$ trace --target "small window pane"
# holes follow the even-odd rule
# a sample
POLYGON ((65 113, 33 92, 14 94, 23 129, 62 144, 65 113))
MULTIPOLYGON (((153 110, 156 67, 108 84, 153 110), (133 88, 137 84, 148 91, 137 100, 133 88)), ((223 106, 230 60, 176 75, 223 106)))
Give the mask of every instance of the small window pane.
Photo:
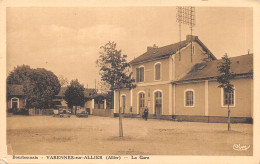
POLYGON ((224 89, 224 94, 223 99, 224 97, 224 105, 227 106, 229 101, 229 105, 234 105, 234 90, 229 93, 224 89))
POLYGON ((187 91, 186 94, 185 98, 186 96, 186 103, 185 101, 186 106, 193 106, 193 91, 187 91))

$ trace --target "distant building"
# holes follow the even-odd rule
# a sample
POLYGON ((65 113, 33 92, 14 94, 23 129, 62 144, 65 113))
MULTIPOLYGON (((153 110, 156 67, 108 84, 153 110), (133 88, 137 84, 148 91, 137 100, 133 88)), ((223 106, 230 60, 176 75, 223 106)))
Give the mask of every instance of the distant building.
MULTIPOLYGON (((218 84, 215 78, 219 75, 217 67, 219 61, 204 44, 200 41, 198 37, 188 35, 185 40, 177 43, 162 47, 148 47, 146 52, 130 62, 134 78, 135 76, 137 88, 130 90, 124 88, 121 92, 121 102, 120 106, 125 116, 139 117, 142 114, 146 105, 149 110, 149 117, 153 118, 170 119, 188 121, 217 122, 226 122, 227 118, 227 93, 222 88, 218 88, 218 84), (191 40, 192 42, 192 50, 191 47, 191 40)), ((253 115, 253 54, 248 54, 231 58, 232 64, 230 70, 236 74, 235 78, 231 82, 234 86, 234 91, 231 95, 231 122, 251 122, 253 115)), ((116 90, 114 96, 115 109, 114 110, 115 115, 119 114, 118 93, 116 90)))
MULTIPOLYGON (((54 104, 56 108, 62 107, 67 108, 68 106, 66 101, 65 100, 65 92, 67 88, 68 87, 61 87, 59 93, 56 95, 55 96, 53 100, 54 104)), ((85 88, 84 91, 84 96, 86 100, 91 100, 93 96, 95 96, 97 93, 95 89, 89 88, 85 88)))
POLYGON ((7 109, 9 113, 13 113, 25 108, 26 104, 26 100, 24 95, 23 86, 21 85, 7 85, 7 95, 10 95, 7 98, 7 109))

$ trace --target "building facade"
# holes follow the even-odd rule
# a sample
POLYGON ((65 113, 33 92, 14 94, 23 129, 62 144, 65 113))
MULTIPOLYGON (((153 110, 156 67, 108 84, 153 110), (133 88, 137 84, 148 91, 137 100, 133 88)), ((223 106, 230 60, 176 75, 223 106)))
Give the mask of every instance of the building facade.
POLYGON ((7 109, 8 113, 16 113, 20 111, 26 107, 26 100, 24 95, 23 86, 21 85, 12 85, 8 84, 7 87, 7 109))
MULTIPOLYGON (((225 122, 227 115, 227 93, 220 88, 215 78, 219 75, 217 67, 219 61, 199 39, 197 36, 187 36, 185 41, 162 47, 148 47, 147 52, 130 62, 134 77, 135 76, 137 88, 130 90, 126 89, 122 90, 120 95, 121 99, 120 105, 123 115, 133 117, 137 117, 142 115, 145 107, 148 107, 150 118, 173 119, 177 120, 190 121, 217 122, 225 122)), ((249 54, 232 58, 231 72, 237 73, 235 79, 231 81, 234 85, 235 89, 231 96, 231 122, 252 122, 253 112, 253 55, 249 54)), ((114 112, 117 116, 119 111, 118 92, 114 92, 114 99, 115 107, 114 112)))

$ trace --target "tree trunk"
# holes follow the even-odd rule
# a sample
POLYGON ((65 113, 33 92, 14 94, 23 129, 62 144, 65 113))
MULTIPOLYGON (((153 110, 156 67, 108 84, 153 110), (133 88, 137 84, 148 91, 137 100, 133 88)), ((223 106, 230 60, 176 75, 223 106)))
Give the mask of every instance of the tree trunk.
POLYGON ((119 90, 119 137, 123 137, 123 132, 122 119, 121 115, 120 102, 120 88, 119 90))
POLYGON ((228 131, 232 130, 231 129, 230 124, 230 93, 228 93, 228 131))
POLYGON ((111 97, 111 109, 114 109, 114 90, 112 90, 111 97))

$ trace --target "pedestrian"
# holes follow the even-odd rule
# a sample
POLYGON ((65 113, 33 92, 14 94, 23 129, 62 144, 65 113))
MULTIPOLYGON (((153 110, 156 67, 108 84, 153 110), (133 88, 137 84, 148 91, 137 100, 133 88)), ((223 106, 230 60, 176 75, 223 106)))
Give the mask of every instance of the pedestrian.
POLYGON ((149 108, 145 107, 144 114, 144 119, 147 120, 148 118, 148 109, 149 108))

